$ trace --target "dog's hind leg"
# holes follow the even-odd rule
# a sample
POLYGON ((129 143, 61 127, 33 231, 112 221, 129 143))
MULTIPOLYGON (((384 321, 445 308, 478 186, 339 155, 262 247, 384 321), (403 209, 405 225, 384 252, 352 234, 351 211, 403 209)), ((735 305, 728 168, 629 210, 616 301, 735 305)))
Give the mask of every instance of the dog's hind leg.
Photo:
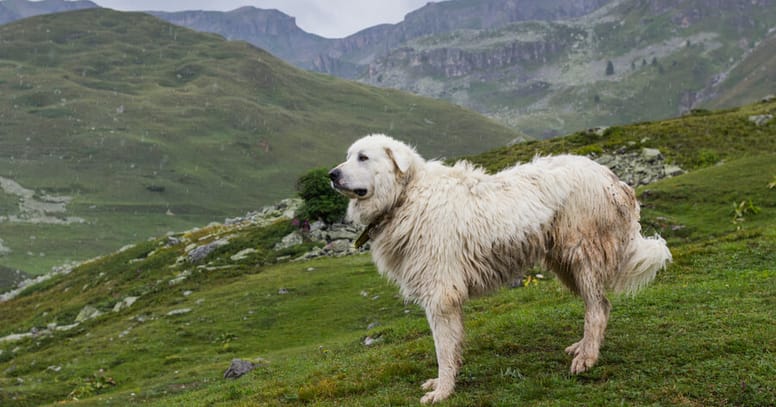
POLYGON ((442 307, 430 307, 426 309, 427 318, 432 331, 438 366, 438 377, 425 382, 422 386, 424 390, 431 390, 420 399, 422 404, 434 403, 445 399, 454 392, 455 378, 462 361, 462 347, 464 334, 463 321, 463 313, 461 305, 451 305, 442 307))
POLYGON ((585 303, 585 310, 584 333, 583 338, 579 341, 566 348, 566 352, 574 357, 570 370, 572 374, 582 373, 592 367, 598 361, 599 351, 600 347, 603 341, 611 306, 605 295, 605 289, 601 283, 590 281, 579 281, 578 286, 580 293, 585 303))

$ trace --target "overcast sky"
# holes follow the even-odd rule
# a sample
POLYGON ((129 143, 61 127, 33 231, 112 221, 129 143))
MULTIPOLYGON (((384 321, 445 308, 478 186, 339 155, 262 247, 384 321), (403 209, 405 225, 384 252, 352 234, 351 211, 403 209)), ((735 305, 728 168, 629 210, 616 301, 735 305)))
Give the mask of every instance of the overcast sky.
POLYGON ((91 0, 100 6, 125 11, 170 11, 193 10, 213 10, 228 11, 244 6, 252 6, 265 9, 277 9, 296 18, 297 25, 305 31, 329 38, 342 38, 368 27, 383 23, 397 23, 409 12, 426 4, 430 0, 91 0))

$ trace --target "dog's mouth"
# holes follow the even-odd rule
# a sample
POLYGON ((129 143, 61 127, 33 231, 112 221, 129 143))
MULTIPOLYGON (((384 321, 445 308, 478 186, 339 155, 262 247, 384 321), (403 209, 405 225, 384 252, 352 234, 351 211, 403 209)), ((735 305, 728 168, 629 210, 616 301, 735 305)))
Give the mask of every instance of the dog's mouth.
POLYGON ((363 198, 368 194, 368 190, 365 188, 353 188, 355 189, 348 188, 338 183, 332 181, 331 184, 332 188, 333 188, 342 194, 351 198, 363 198))

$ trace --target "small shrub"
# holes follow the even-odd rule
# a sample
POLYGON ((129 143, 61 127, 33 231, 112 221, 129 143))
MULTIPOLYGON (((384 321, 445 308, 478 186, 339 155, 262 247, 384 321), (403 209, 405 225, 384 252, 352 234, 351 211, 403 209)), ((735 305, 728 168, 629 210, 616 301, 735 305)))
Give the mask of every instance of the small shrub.
POLYGON ((695 163, 699 168, 708 167, 714 165, 720 161, 720 157, 715 151, 707 149, 701 149, 697 154, 695 159, 695 163))
POLYGON ((596 144, 592 144, 578 148, 574 150, 574 154, 586 156, 593 155, 599 155, 603 154, 603 150, 601 146, 596 144))
POLYGON ((745 221, 746 219, 745 217, 749 215, 754 215, 758 214, 761 210, 761 208, 753 204, 752 200, 751 199, 747 200, 743 200, 738 203, 733 202, 733 208, 732 212, 731 212, 733 216, 732 223, 736 224, 745 221))
POLYGON ((318 168, 310 171, 299 178, 296 185, 296 189, 304 202, 297 215, 302 219, 312 221, 320 219, 328 223, 332 223, 340 220, 344 217, 347 206, 347 199, 331 188, 328 176, 328 170, 325 168, 318 168))
POLYGON ((605 74, 606 76, 610 76, 614 74, 615 72, 614 66, 611 60, 608 60, 606 65, 605 74))
POLYGON ((77 386, 74 390, 70 392, 69 396, 71 400, 78 400, 84 398, 88 398, 101 393, 107 389, 116 385, 116 381, 111 377, 106 376, 104 370, 100 369, 98 372, 94 373, 91 377, 84 379, 83 383, 77 386))

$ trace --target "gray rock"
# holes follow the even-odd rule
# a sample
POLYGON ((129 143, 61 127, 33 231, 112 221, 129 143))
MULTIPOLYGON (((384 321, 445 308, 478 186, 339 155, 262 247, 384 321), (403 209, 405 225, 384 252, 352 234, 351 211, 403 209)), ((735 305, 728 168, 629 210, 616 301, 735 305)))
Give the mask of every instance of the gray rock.
POLYGON ((183 242, 183 239, 179 237, 170 235, 172 236, 168 236, 165 243, 165 247, 169 247, 177 245, 183 242))
POLYGON ((227 239, 220 239, 205 245, 196 247, 187 253, 187 258, 190 263, 195 263, 200 261, 206 258, 207 256, 218 248, 227 245, 230 241, 227 239))
POLYGON ((299 232, 295 231, 284 237, 281 241, 274 246, 274 250, 280 250, 295 246, 303 243, 303 237, 299 232))
POLYGON ((233 261, 238 261, 243 260, 249 257, 249 255, 257 252, 257 250, 252 248, 248 248, 243 250, 242 250, 229 258, 233 261))
POLYGON ((191 308, 183 308, 181 309, 177 309, 169 311, 166 315, 169 316, 173 316, 186 314, 192 311, 191 308))
POLYGON ((93 306, 87 305, 82 309, 76 317, 75 322, 79 323, 88 320, 96 318, 102 315, 102 312, 93 306))
POLYGON ((603 154, 594 161, 596 161, 600 164, 605 166, 609 166, 614 163, 615 159, 613 155, 607 154, 603 154))
POLYGON ((249 361, 244 360, 240 359, 233 359, 230 365, 224 373, 223 377, 226 379, 234 379, 238 378, 255 369, 257 365, 249 361))
POLYGON ((124 309, 128 308, 134 304, 139 297, 129 296, 118 302, 114 305, 113 312, 119 312, 124 309))
POLYGON ((358 232, 346 229, 339 230, 332 230, 327 233, 327 237, 329 241, 344 240, 354 240, 358 237, 358 232))
POLYGON ((281 216, 289 219, 293 219, 301 206, 303 202, 301 199, 297 198, 282 199, 276 206, 277 210, 281 212, 281 216))
POLYGON ((363 344, 366 346, 371 346, 376 344, 382 341, 382 339, 380 336, 374 337, 368 336, 363 340, 363 344))
POLYGON ((318 220, 310 224, 310 232, 318 231, 319 230, 325 230, 327 226, 326 223, 320 220, 318 220))
POLYGON ((675 165, 665 165, 664 168, 664 172, 666 176, 670 176, 671 177, 681 175, 685 173, 685 171, 681 168, 675 165))
POLYGON ((191 274, 191 270, 184 270, 181 274, 174 278, 168 281, 168 285, 172 286, 180 283, 186 280, 191 274))
POLYGON ((661 161, 663 157, 661 153, 658 149, 650 148, 643 148, 642 151, 642 155, 646 160, 651 162, 655 160, 661 159, 661 161))
POLYGON ((763 126, 767 124, 773 119, 773 115, 771 114, 765 114, 763 115, 756 115, 750 116, 749 115, 748 120, 753 123, 758 127, 763 126))
POLYGON ((352 248, 351 240, 345 239, 338 239, 340 240, 335 240, 327 244, 324 248, 324 252, 342 253, 346 253, 350 251, 353 247, 352 248))

